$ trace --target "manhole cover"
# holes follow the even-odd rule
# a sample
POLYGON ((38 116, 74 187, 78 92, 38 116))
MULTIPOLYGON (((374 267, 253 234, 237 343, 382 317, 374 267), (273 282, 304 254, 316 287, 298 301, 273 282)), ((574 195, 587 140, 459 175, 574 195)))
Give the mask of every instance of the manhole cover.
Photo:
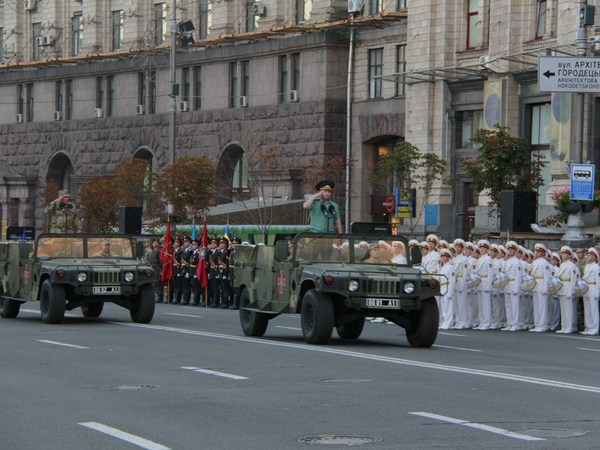
POLYGON ((369 382, 373 381, 372 379, 354 378, 327 378, 319 380, 322 382, 341 383, 352 383, 369 382))
POLYGON ((127 390, 151 389, 158 388, 161 386, 153 385, 117 385, 113 386, 105 386, 100 389, 127 390))
POLYGON ((578 437, 583 436, 588 434, 588 432, 579 430, 559 429, 545 429, 533 428, 531 429, 515 430, 514 432, 521 434, 527 435, 532 437, 545 438, 563 438, 578 437))
POLYGON ((307 437, 299 439, 299 443, 310 444, 333 445, 346 445, 350 446, 363 445, 381 442, 384 440, 378 437, 362 436, 331 435, 323 435, 321 436, 317 436, 307 437))

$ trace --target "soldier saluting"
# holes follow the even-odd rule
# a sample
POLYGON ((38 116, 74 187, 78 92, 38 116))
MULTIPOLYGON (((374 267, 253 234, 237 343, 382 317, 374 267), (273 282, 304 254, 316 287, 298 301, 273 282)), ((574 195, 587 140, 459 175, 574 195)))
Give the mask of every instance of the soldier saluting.
POLYGON ((81 223, 77 215, 77 210, 75 204, 70 201, 70 193, 66 190, 60 190, 58 198, 52 201, 44 210, 48 218, 49 228, 49 232, 54 233, 76 233, 81 231, 81 223))

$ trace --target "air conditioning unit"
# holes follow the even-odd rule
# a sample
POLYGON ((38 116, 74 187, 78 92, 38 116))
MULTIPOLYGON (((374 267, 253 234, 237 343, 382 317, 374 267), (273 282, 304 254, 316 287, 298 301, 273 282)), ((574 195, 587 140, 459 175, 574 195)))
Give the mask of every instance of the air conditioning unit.
POLYGON ((41 45, 46 46, 50 46, 54 44, 54 40, 52 36, 43 36, 41 45))
POLYGON ((179 109, 181 112, 185 112, 189 111, 189 105, 187 101, 180 101, 179 104, 179 109))
POLYGON ((96 118, 102 118, 104 114, 104 113, 102 108, 95 108, 94 113, 96 118))
POLYGON ((483 66, 483 65, 487 64, 490 60, 490 59, 489 55, 483 55, 479 57, 479 65, 483 66))
POLYGON ((297 102, 299 101, 299 97, 298 92, 297 90, 290 90, 289 93, 289 101, 292 102, 297 102))
POLYGON ((19 113, 17 114, 16 115, 16 122, 18 123, 22 123, 23 121, 23 114, 19 113))
POLYGON ((350 13, 354 13, 359 12, 362 10, 363 6, 363 1, 361 0, 348 0, 348 12, 350 13))
POLYGON ((145 114, 145 106, 143 104, 140 104, 136 105, 136 113, 137 115, 141 115, 145 114))
POLYGON ((54 111, 53 115, 53 119, 56 121, 60 121, 62 117, 61 111, 54 111))
POLYGON ((25 0, 24 3, 24 7, 25 11, 35 11, 35 10, 37 6, 37 0, 25 0))
POLYGON ((248 100, 246 96, 240 96, 239 101, 240 108, 241 107, 247 107, 248 105, 248 100))
POLYGON ((266 7, 264 4, 260 3, 254 3, 253 6, 253 13, 255 16, 259 16, 262 17, 266 15, 266 7))
POLYGON ((36 36, 35 39, 35 45, 38 46, 42 46, 44 41, 44 38, 41 36, 36 36))

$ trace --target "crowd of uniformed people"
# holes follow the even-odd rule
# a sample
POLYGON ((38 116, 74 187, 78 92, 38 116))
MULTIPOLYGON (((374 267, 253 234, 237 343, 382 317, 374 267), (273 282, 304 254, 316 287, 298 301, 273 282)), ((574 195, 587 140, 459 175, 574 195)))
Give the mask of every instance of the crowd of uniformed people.
MULTIPOLYGON (((210 239, 203 259, 199 240, 187 237, 176 237, 173 241, 173 250, 171 255, 173 270, 172 278, 163 282, 157 282, 155 288, 155 303, 165 303, 225 309, 239 309, 239 294, 232 286, 233 268, 236 246, 241 243, 239 238, 234 237, 230 240, 226 237, 210 239), (198 275, 198 267, 201 263, 206 265, 207 285, 203 287, 198 275)), ((148 253, 152 263, 161 274, 163 264, 161 260, 161 242, 155 238, 152 243, 152 251, 148 253)))
POLYGON ((437 276, 440 281, 442 295, 437 299, 440 312, 440 329, 471 329, 484 331, 498 329, 510 332, 525 330, 533 332, 580 333, 586 335, 599 335, 599 312, 600 252, 594 247, 574 250, 568 246, 563 246, 556 252, 550 251, 544 244, 536 243, 532 251, 512 240, 503 245, 493 244, 484 239, 474 243, 458 239, 450 243, 431 233, 422 243, 412 239, 408 245, 420 247, 422 257, 421 266, 423 271, 437 276), (583 317, 583 324, 578 328, 578 311, 583 317))

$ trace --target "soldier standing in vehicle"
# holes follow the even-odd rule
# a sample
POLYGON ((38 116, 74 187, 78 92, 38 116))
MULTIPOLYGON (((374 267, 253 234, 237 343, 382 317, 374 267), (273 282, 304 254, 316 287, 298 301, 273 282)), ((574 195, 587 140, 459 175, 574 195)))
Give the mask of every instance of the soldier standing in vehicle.
POLYGON ((70 193, 66 190, 60 190, 58 198, 52 201, 44 210, 47 216, 49 225, 49 232, 54 233, 76 233, 81 232, 81 222, 77 215, 77 209, 74 203, 70 202, 70 193))
POLYGON ((161 253, 161 244, 158 239, 154 239, 152 243, 152 249, 151 262, 153 267, 158 275, 158 278, 154 284, 155 298, 155 303, 163 303, 164 299, 164 287, 160 280, 160 275, 162 272, 162 268, 163 264, 160 257, 161 253))
POLYGON ((316 184, 317 192, 309 197, 303 204, 304 209, 310 210, 310 231, 316 233, 343 232, 338 204, 331 199, 333 189, 335 185, 333 181, 327 180, 323 180, 316 184))

